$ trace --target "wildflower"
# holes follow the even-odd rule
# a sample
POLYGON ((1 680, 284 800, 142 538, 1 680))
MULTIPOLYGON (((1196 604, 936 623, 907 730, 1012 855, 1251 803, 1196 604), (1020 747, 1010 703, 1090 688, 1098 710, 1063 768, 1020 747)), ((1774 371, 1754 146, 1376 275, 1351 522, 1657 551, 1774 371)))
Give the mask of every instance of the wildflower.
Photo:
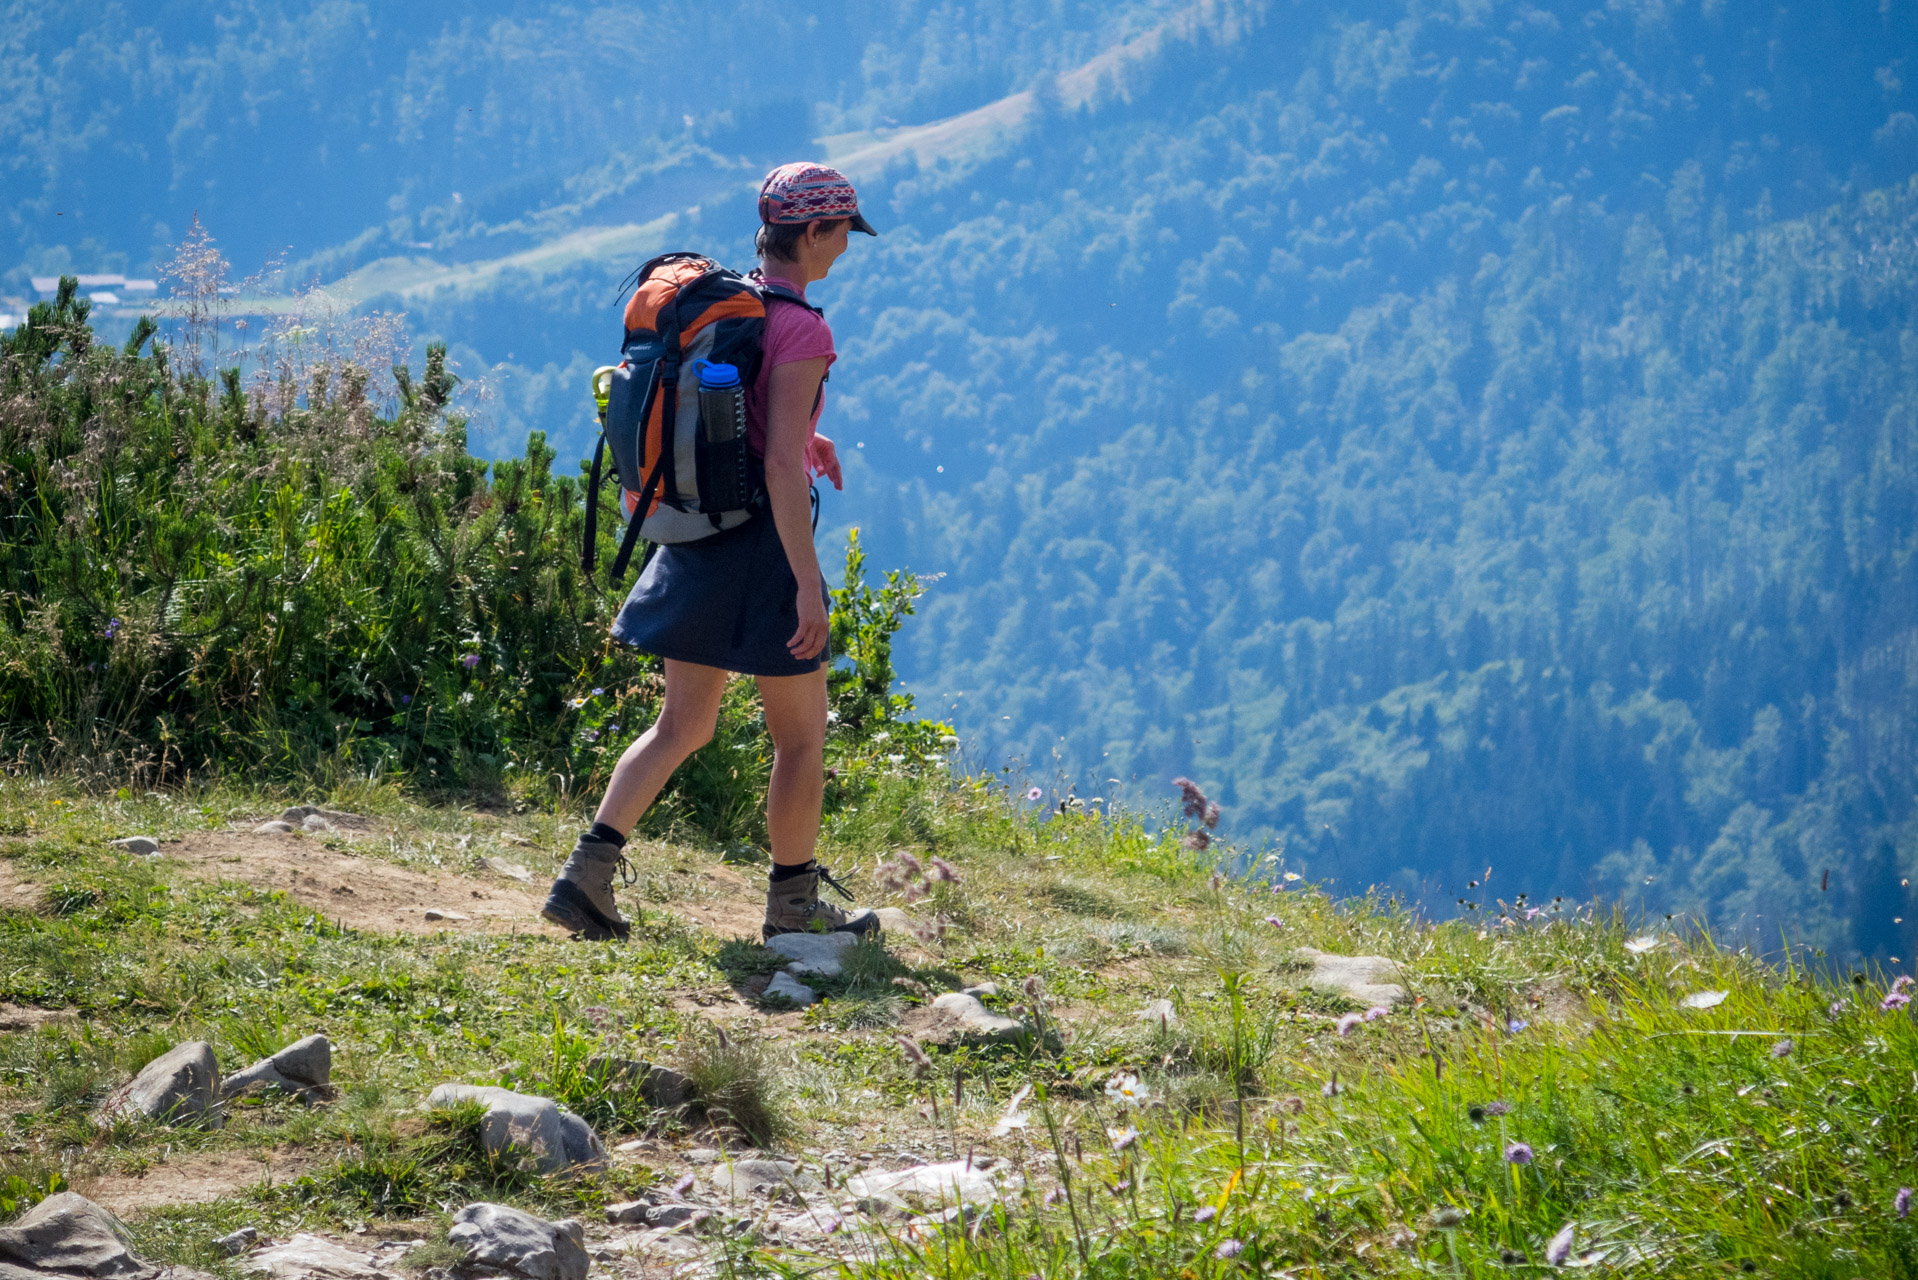
POLYGON ((1527 1021, 1515 1018, 1507 1021, 1506 1029, 1509 1034, 1516 1034, 1524 1030, 1529 1025, 1527 1021))
POLYGON ((1467 1210, 1458 1207, 1448 1206, 1435 1210, 1431 1215, 1431 1221, 1434 1227, 1441 1229, 1453 1229, 1461 1226, 1467 1216, 1467 1210))
POLYGON ((1907 992, 1914 986, 1915 980, 1911 975, 1901 975, 1894 980, 1890 989, 1896 992, 1907 992))
POLYGON ((606 732, 610 735, 616 735, 619 731, 619 725, 616 723, 606 726, 606 732))
POLYGON ((1389 1016, 1390 1009, 1382 1006, 1375 1006, 1365 1011, 1362 1019, 1367 1022, 1375 1021, 1389 1016))
POLYGON ((1208 1205, 1199 1208, 1195 1213, 1193 1219, 1194 1223, 1203 1223, 1211 1220, 1216 1217, 1217 1211, 1215 1207, 1208 1205))
POLYGON ((1214 1257, 1221 1260, 1228 1260, 1237 1257, 1243 1250, 1243 1243, 1236 1239, 1227 1239, 1219 1244, 1214 1251, 1214 1257))
POLYGON ((1186 849, 1197 852, 1202 852, 1208 849, 1211 842, 1211 837, 1208 832, 1201 829, 1191 830, 1181 841, 1186 849))
POLYGON ((1279 1108, 1287 1114, 1298 1115, 1303 1113, 1305 1106, 1303 1099, 1295 1095, 1291 1095, 1282 1100, 1279 1108))
POLYGON ((469 670, 474 669, 479 663, 481 659, 479 654, 475 653, 469 653, 462 656, 460 660, 462 666, 469 670))
POLYGON ((1511 1109, 1508 1103, 1495 1100, 1485 1105, 1485 1111, 1487 1115, 1495 1117, 1503 1116, 1509 1113, 1511 1109))
POLYGON ((1047 1208, 1057 1204, 1064 1199, 1065 1192, 1062 1186, 1053 1186, 1046 1194, 1043 1199, 1043 1203, 1047 1208))
POLYGON ((895 1040, 915 1077, 923 1079, 932 1067, 931 1059, 915 1041, 905 1036, 897 1036, 895 1040))
POLYGON ((1211 803, 1200 788, 1188 778, 1178 776, 1171 784, 1182 792, 1182 815, 1198 821, 1204 818, 1211 803))
POLYGON ((1534 919, 1542 913, 1542 908, 1533 907, 1526 910, 1524 917, 1528 922, 1534 919))
POLYGON ((1904 1219, 1908 1216, 1913 1189, 1909 1187, 1901 1187, 1895 1195, 1893 1207, 1896 1214, 1900 1219, 1904 1219))
POLYGON ((1124 1129, 1114 1128, 1108 1128, 1107 1135, 1112 1142, 1115 1152, 1124 1152, 1139 1139, 1139 1131, 1134 1126, 1128 1126, 1124 1129))
POLYGON ((1223 886, 1224 880, 1222 873, 1214 871, 1211 877, 1211 888, 1213 893, 1218 893, 1223 886))
POLYGON ((1643 935, 1629 940, 1624 944, 1624 948, 1629 954, 1638 955, 1651 951, 1660 945, 1660 939, 1654 935, 1643 935))
POLYGON ((1040 787, 1035 785, 1028 788, 1026 795, 1026 799, 1030 802, 1037 802, 1043 798, 1043 793, 1040 787))
POLYGON ((1342 1037, 1349 1037, 1353 1031, 1364 1019, 1362 1014, 1356 1013, 1347 1013, 1339 1018, 1337 1024, 1337 1033, 1342 1037))
POLYGON ((1105 1083, 1104 1091, 1108 1099, 1118 1105, 1138 1105, 1150 1098, 1150 1091, 1135 1074, 1122 1072, 1112 1077, 1105 1083))
POLYGON ((1300 874, 1296 872, 1288 871, 1283 874, 1283 880, 1289 883, 1298 881, 1302 878, 1300 874))
POLYGON ((1835 1018, 1841 1016, 1847 1009, 1850 1003, 1848 999, 1842 998, 1832 1002, 1828 1008, 1828 1015, 1835 1018))
POLYGON ((1115 1196, 1121 1195, 1131 1188, 1131 1179, 1124 1179, 1115 1184, 1108 1185, 1109 1193, 1115 1196))
POLYGON ((1534 1158, 1534 1151, 1528 1144, 1521 1142, 1511 1142, 1505 1148, 1504 1157, 1507 1163, 1518 1165, 1530 1164, 1534 1158))
POLYGON ((576 710, 584 706, 588 700, 586 697, 577 697, 569 700, 567 705, 571 708, 576 710))
POLYGON ((689 1172, 671 1185, 670 1192, 675 1196, 683 1196, 695 1186, 697 1177, 689 1172))
POLYGON ((404 694, 401 698, 402 705, 409 705, 413 700, 412 695, 408 694, 404 694))
POLYGON ((1027 1127, 1028 1115, 1019 1108, 1032 1089, 1032 1085, 1027 1084, 1021 1086, 1010 1099, 1001 1117, 995 1124, 991 1132, 993 1137, 1002 1137, 1015 1129, 1027 1127))
POLYGON ((1887 993, 1881 1002, 1880 1007, 1882 1011, 1893 1011, 1901 1009, 1910 1004, 1912 998, 1900 991, 1895 990, 1887 993))
POLYGON ((1782 1058, 1788 1056, 1793 1052, 1794 1044, 1792 1040, 1787 1037, 1776 1042, 1770 1050, 1770 1056, 1774 1058, 1782 1058))
POLYGON ((961 878, 954 867, 939 857, 931 857, 930 862, 930 870, 927 874, 932 881, 959 883, 961 878))
POLYGON ((1284 927, 1283 922, 1278 916, 1269 916, 1264 919, 1269 925, 1276 929, 1281 929, 1284 927))
POLYGON ((1034 974, 1025 979, 1021 985, 1021 989, 1029 999, 1037 1000, 1042 992, 1043 986, 1042 981, 1038 974, 1034 974))
POLYGON ((1569 1257, 1574 1238, 1574 1225, 1568 1222, 1551 1238, 1546 1247, 1544 1256, 1547 1263, 1553 1266, 1563 1265, 1569 1257))
POLYGON ((603 687, 596 687, 591 690, 592 697, 602 696, 605 691, 603 687))

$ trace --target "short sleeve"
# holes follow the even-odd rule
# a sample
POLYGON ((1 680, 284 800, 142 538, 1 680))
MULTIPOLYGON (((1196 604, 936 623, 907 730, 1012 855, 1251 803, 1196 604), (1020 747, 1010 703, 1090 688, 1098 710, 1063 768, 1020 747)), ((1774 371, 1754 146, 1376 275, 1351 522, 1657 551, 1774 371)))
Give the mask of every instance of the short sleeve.
POLYGON ((824 357, 830 365, 836 358, 832 333, 824 318, 805 307, 775 300, 769 307, 764 345, 764 366, 769 369, 779 365, 824 357))

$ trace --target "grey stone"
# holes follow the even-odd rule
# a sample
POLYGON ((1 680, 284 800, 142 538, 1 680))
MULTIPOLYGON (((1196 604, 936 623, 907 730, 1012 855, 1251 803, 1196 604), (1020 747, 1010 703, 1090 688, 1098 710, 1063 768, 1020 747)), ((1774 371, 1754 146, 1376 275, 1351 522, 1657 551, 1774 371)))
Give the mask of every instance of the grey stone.
POLYGON ((140 835, 109 841, 110 845, 138 856, 154 856, 160 853, 160 843, 155 837, 140 835))
POLYGON ((880 921, 882 932, 910 933, 912 925, 912 919, 908 912, 898 907, 887 906, 873 909, 876 916, 880 921))
POLYGON ((647 1210, 655 1207, 651 1201, 639 1200, 608 1205, 605 1211, 606 1221, 612 1225, 628 1225, 644 1223, 647 1210))
POLYGON ((961 988, 961 993, 982 1000, 988 997, 997 997, 999 993, 999 988, 996 982, 989 981, 961 988))
POLYGON ((225 1256, 237 1256, 251 1249, 258 1240, 259 1234, 257 1228, 246 1225, 227 1235, 217 1238, 212 1242, 215 1249, 225 1256))
POLYGON ((1304 980, 1307 986, 1324 994, 1342 996, 1358 1004, 1390 1007, 1404 1001, 1407 992, 1398 980, 1403 975, 1397 962, 1382 956, 1343 956, 1302 947, 1293 952, 1297 963, 1312 965, 1311 971, 1304 980))
POLYGON ((67 1275, 105 1278, 133 1277, 145 1280, 156 1275, 159 1269, 133 1256, 119 1223, 101 1207, 74 1192, 61 1192, 41 1200, 11 1225, 0 1229, 0 1263, 67 1275))
POLYGON ((523 882, 531 883, 533 878, 531 872, 519 865, 502 859, 490 857, 481 857, 478 862, 479 868, 523 882))
POLYGON ((459 922, 467 920, 469 917, 459 912, 445 909, 433 908, 427 908, 424 912, 424 919, 430 922, 439 921, 459 922))
POLYGON ((582 1225, 570 1218, 553 1223, 511 1207, 488 1203, 468 1204, 456 1214, 448 1234, 448 1242, 466 1249, 466 1265, 505 1271, 534 1280, 585 1280, 591 1262, 584 1250, 582 1225))
POLYGON ((1159 1024, 1162 1029, 1177 1025, 1178 1019, 1174 1005, 1169 999, 1161 998, 1149 1003, 1138 1015, 1138 1022, 1159 1024))
POLYGON ((708 1224, 717 1222, 720 1218, 713 1210, 687 1203, 651 1205, 645 1212, 644 1221, 650 1227, 671 1229, 700 1230, 708 1224))
POLYGON ((739 1199, 752 1195, 771 1195, 815 1189, 818 1185, 816 1179, 791 1162, 772 1159, 744 1159, 719 1166, 708 1175, 709 1182, 724 1197, 739 1199))
POLYGON ((602 1055, 589 1059, 587 1065, 590 1072, 601 1072, 625 1082, 636 1082, 641 1096, 647 1105, 659 1109, 669 1109, 685 1105, 693 1099, 695 1091, 691 1079, 679 1071, 638 1060, 602 1055))
POLYGON ((818 998, 814 989, 798 981, 789 970, 783 970, 775 974, 761 998, 768 1001, 782 1001, 802 1007, 812 1005, 818 998))
POLYGON ((597 1135, 582 1119, 562 1110, 551 1100, 492 1086, 441 1084, 427 1096, 428 1108, 446 1108, 473 1101, 487 1108, 481 1124, 481 1141, 489 1153, 498 1154, 511 1146, 532 1157, 541 1172, 552 1173, 571 1167, 604 1165, 607 1155, 597 1135))
POLYGON ((265 1275, 274 1280, 396 1280, 395 1274, 379 1266, 370 1254, 348 1249, 333 1241, 308 1233, 298 1233, 285 1243, 260 1250, 245 1263, 244 1270, 265 1275))
POLYGON ((303 1039, 227 1078, 221 1088, 221 1096, 228 1100, 255 1089, 279 1089, 308 1102, 316 1101, 330 1093, 331 1046, 327 1036, 316 1034, 303 1039))
POLYGON ((705 1147, 690 1148, 683 1154, 688 1163, 699 1165, 715 1163, 719 1158, 720 1153, 717 1149, 705 1147))
POLYGON ((979 1044, 1017 1042, 1030 1034, 1030 1029, 1019 1020, 991 1013, 976 997, 962 992, 947 992, 935 998, 931 1006, 962 1043, 979 1044))
POLYGON ((202 1040, 183 1043, 148 1064, 134 1078, 112 1093, 98 1112, 105 1120, 122 1116, 153 1119, 176 1123, 208 1118, 218 1121, 219 1072, 212 1047, 202 1040))
POLYGON ((324 830, 340 827, 363 830, 371 827, 371 821, 366 816, 349 812, 332 810, 310 805, 294 805, 284 810, 278 820, 294 827, 303 827, 308 830, 324 830))
POLYGON ((764 943, 767 948, 795 962, 786 969, 797 977, 811 975, 834 978, 842 972, 843 953, 858 942, 851 933, 794 933, 778 935, 764 943))
POLYGON ((256 834, 285 834, 293 832, 297 828, 292 824, 278 820, 271 820, 258 825, 252 830, 256 834))
POLYGON ((917 1166, 897 1171, 874 1171, 847 1177, 842 1191, 866 1212, 896 1212, 900 1204, 921 1211, 965 1204, 988 1204, 1000 1199, 1020 1184, 1020 1177, 1008 1163, 986 1157, 917 1166))

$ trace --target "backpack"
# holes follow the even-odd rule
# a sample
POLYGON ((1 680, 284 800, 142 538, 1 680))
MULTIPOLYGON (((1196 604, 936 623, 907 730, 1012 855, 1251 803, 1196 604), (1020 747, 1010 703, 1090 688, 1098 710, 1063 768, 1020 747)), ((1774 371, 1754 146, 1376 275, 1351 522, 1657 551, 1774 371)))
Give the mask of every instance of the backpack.
POLYGON ((744 523, 766 505, 762 463, 745 453, 746 490, 716 481, 741 469, 717 465, 719 449, 748 450, 743 430, 730 441, 708 441, 699 411, 700 381, 695 368, 704 363, 735 366, 742 387, 751 386, 760 371, 767 299, 775 297, 821 312, 796 292, 731 272, 698 253, 676 252, 655 257, 636 270, 634 291, 625 308, 621 364, 596 371, 593 384, 602 426, 589 477, 582 567, 590 576, 596 564, 598 499, 605 453, 610 449, 628 523, 609 577, 615 583, 622 577, 640 537, 654 546, 695 541, 744 523))

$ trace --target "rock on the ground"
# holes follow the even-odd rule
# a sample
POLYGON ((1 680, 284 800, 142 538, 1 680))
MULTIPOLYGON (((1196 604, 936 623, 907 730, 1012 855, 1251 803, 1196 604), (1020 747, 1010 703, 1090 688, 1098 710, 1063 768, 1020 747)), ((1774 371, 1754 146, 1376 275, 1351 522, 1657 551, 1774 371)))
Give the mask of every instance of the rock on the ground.
POLYGON ((469 917, 462 913, 448 909, 434 908, 426 908, 423 914, 426 921, 433 922, 440 921, 457 922, 466 921, 469 917))
POLYGON ((714 1210, 698 1205, 681 1201, 657 1203, 648 1199, 609 1205, 605 1211, 607 1223, 614 1225, 641 1225, 654 1228, 684 1229, 697 1230, 716 1216, 714 1210))
POLYGON ((1322 993, 1342 996, 1358 1004, 1391 1007, 1406 999, 1406 990, 1397 980, 1403 976, 1397 962, 1382 956, 1343 956, 1303 947, 1294 952, 1295 961, 1313 966, 1304 981, 1306 985, 1322 993))
POLYGON ((935 998, 931 1006, 939 1020, 934 1031, 944 1030, 962 1043, 979 1044, 1016 1042, 1030 1034, 1030 1029, 1022 1021, 989 1012, 977 997, 963 992, 947 992, 935 998))
POLYGON ((332 810, 310 805, 297 805, 287 808, 277 819, 294 827, 302 827, 308 830, 328 830, 336 827, 360 830, 371 828, 371 822, 366 816, 349 812, 332 810))
POLYGON ((510 1272, 531 1280, 585 1280, 590 1263, 583 1246, 582 1225, 571 1218, 552 1223, 509 1206, 478 1202, 459 1210, 447 1235, 450 1243, 467 1249, 466 1266, 510 1272))
POLYGON ((479 868, 523 882, 531 883, 533 879, 532 873, 522 866, 502 859, 491 857, 481 857, 478 862, 479 868))
POLYGON ((999 993, 999 988, 996 982, 988 981, 961 988, 961 993, 982 1000, 989 997, 997 997, 999 993))
POLYGON ((669 1109, 685 1105, 693 1099, 695 1091, 691 1079, 680 1071, 639 1060, 602 1055, 588 1060, 587 1067, 590 1072, 602 1073, 629 1083, 636 1082, 639 1093, 647 1105, 659 1109, 669 1109))
POLYGON ((910 933, 912 925, 912 920, 908 912, 898 907, 886 906, 873 909, 875 915, 880 921, 882 932, 893 933, 910 933))
POLYGON ((144 1280, 155 1275, 159 1269, 136 1258, 129 1249, 116 1220, 102 1208, 76 1193, 63 1191, 40 1201, 11 1225, 0 1229, 0 1270, 18 1274, 17 1267, 76 1276, 108 1278, 127 1277, 144 1280))
POLYGON ((871 1172, 850 1176, 843 1184, 843 1193, 868 1213, 903 1206, 914 1211, 932 1210, 966 1204, 991 1204, 1019 1185, 1019 1174, 1006 1162, 987 1157, 923 1165, 892 1172, 871 1172))
POLYGON ((795 962, 786 969, 796 976, 816 975, 823 977, 838 977, 842 971, 843 952, 857 944, 857 939, 853 934, 841 932, 823 933, 794 933, 777 935, 763 944, 770 950, 795 962))
POLYGON ((180 1045, 152 1061, 133 1078, 110 1095, 97 1112, 103 1120, 116 1117, 151 1118, 177 1124, 206 1117, 218 1120, 219 1073, 212 1047, 204 1041, 191 1041, 180 1045))
POLYGON ((252 1248, 257 1241, 259 1234, 257 1228, 250 1226, 244 1226, 229 1234, 215 1239, 212 1243, 214 1248, 225 1256, 232 1257, 237 1256, 252 1248))
POLYGON ((817 1187, 817 1180, 791 1162, 771 1159, 745 1159, 717 1166, 708 1175, 708 1180, 718 1193, 731 1199, 740 1199, 752 1195, 776 1195, 795 1190, 803 1192, 817 1187))
POLYGON ((533 1157, 540 1171, 549 1173, 580 1166, 593 1167, 604 1165, 607 1155, 597 1135, 583 1119, 562 1109, 550 1099, 517 1093, 500 1087, 442 1083, 427 1096, 428 1108, 446 1108, 467 1102, 478 1102, 487 1108, 481 1124, 481 1141, 489 1153, 496 1154, 512 1146, 533 1157))
POLYGON ((393 1273, 379 1266, 371 1254, 358 1252, 314 1234, 298 1233, 285 1243, 260 1250, 245 1262, 244 1270, 268 1276, 272 1280, 397 1280, 393 1273))
POLYGON ((142 835, 137 835, 109 841, 111 846, 138 856, 154 856, 160 853, 160 843, 156 837, 142 835))
POLYGON ((253 828, 253 834, 287 834, 296 830, 295 825, 279 820, 271 820, 262 823, 253 828))
POLYGON ((762 994, 762 999, 773 1001, 782 1001, 799 1006, 809 1006, 817 1000, 817 992, 812 988, 800 982, 788 970, 782 970, 775 975, 762 994))
POLYGON ((255 1089, 280 1089, 308 1103, 320 1100, 330 1092, 331 1045, 326 1035, 314 1034, 301 1040, 227 1078, 221 1088, 221 1097, 231 1099, 255 1089))

